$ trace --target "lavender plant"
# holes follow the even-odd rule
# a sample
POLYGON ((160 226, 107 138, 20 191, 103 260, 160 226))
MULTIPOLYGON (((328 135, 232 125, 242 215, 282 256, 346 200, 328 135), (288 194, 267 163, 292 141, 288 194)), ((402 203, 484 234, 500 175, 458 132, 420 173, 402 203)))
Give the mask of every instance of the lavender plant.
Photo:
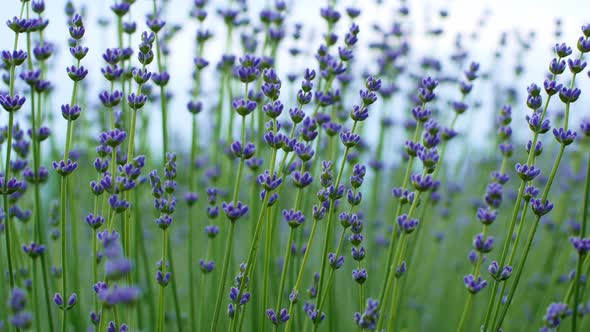
POLYGON ((456 3, 422 5, 407 1, 366 1, 356 7, 345 1, 318 3, 281 1, 153 1, 117 0, 109 4, 82 1, 7 0, 5 29, 1 29, 0 102, 6 116, 0 118, 0 194, 0 331, 387 331, 587 331, 590 327, 588 214, 590 202, 590 128, 585 90, 590 74, 585 60, 590 50, 590 24, 574 31, 575 14, 555 21, 553 33, 525 31, 520 21, 500 33, 494 14, 484 10, 472 29, 456 3), (498 33, 499 41, 491 43, 488 37, 498 33), (44 168, 51 161, 54 172, 44 168))

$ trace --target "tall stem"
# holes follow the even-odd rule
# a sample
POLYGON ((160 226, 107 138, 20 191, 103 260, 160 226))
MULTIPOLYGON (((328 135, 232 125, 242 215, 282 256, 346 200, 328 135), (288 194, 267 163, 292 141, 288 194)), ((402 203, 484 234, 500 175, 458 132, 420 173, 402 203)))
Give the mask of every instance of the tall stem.
MULTIPOLYGON (((224 261, 224 265, 222 269, 222 277, 218 292, 211 331, 215 332, 219 315, 227 273, 229 263, 229 259, 232 255, 233 236, 234 236, 235 221, 230 221, 231 223, 227 241, 224 261)), ((238 200, 242 174, 245 160, 242 156, 240 159, 234 187, 233 198, 232 198, 234 206, 235 206, 238 200)), ((241 116, 241 143, 244 148, 246 144, 245 140, 246 136, 246 116, 241 116)), ((248 101, 248 83, 246 83, 245 88, 244 99, 248 101)), ((239 312, 239 308, 236 308, 236 312, 239 312)), ((242 298, 240 293, 239 297, 237 298, 242 298)), ((237 316, 232 319, 236 320, 237 316)), ((271 194, 268 192, 267 196, 271 194)), ((249 267, 247 267, 247 272, 249 267)))
MULTIPOLYGON (((13 271, 10 238, 10 215, 8 212, 10 207, 8 198, 7 187, 10 174, 10 162, 12 147, 14 112, 9 112, 9 116, 7 144, 5 166, 4 172, 3 199, 4 210, 6 214, 5 223, 5 232, 6 244, 7 260, 10 286, 13 289, 15 284, 13 271)), ((9 90, 9 95, 14 98, 14 86, 16 66, 13 63, 10 67, 9 90)), ((14 44, 13 50, 16 51, 18 44, 19 33, 15 33, 14 44)), ((26 3, 22 1, 21 10, 21 18, 26 3)))
MULTIPOLYGON (((158 331, 163 332, 165 323, 165 302, 164 291, 165 285, 160 285, 159 299, 158 318, 158 331)), ((167 235, 167 231, 165 228, 162 232, 162 258, 161 265, 162 275, 165 276, 166 272, 166 265, 167 235)))
MULTIPOLYGON (((394 229, 391 236, 391 241, 389 247, 387 262, 385 266, 385 274, 381 288, 379 303, 379 305, 382 309, 384 307, 385 291, 392 272, 392 266, 394 257, 396 240, 398 234, 397 229, 397 225, 398 224, 394 223, 394 229)), ((409 181, 413 164, 415 158, 414 156, 410 156, 407 164, 404 177, 402 181, 402 188, 405 189, 409 181)), ((423 126, 421 122, 418 122, 413 135, 413 141, 416 142, 420 136, 421 131, 423 126)), ((395 213, 394 217, 401 215, 402 204, 398 203, 395 213)))
MULTIPOLYGON (((510 289, 506 303, 502 309, 498 322, 493 325, 497 327, 496 329, 501 327, 504 318, 508 310, 525 266, 529 253, 541 216, 537 216, 529 233, 523 254, 522 254, 520 262, 517 268, 513 283, 510 289)), ((554 163, 547 183, 543 192, 542 199, 541 198, 542 204, 546 202, 549 191, 555 177, 566 146, 562 144, 560 147, 558 154, 554 163)))
POLYGON ((225 283, 227 278, 227 274, 229 265, 229 259, 231 256, 233 245, 233 239, 235 227, 235 222, 230 222, 229 232, 227 236, 223 267, 222 268, 221 278, 219 282, 219 285, 217 293, 217 297, 214 314, 211 327, 211 332, 215 332, 218 331, 217 327, 223 294, 225 289, 225 283))
MULTIPOLYGON (((509 230, 506 237, 501 256, 499 266, 503 267, 508 254, 508 251, 510 247, 512 236, 522 201, 526 183, 525 179, 521 181, 517 197, 513 210, 509 226, 509 230)), ((484 323, 482 328, 483 332, 488 332, 487 328, 494 311, 498 312, 501 300, 498 301, 498 305, 494 309, 495 300, 497 296, 497 291, 500 281, 495 280, 491 296, 486 313, 484 323)), ((531 166, 534 164, 535 148, 539 136, 539 132, 535 132, 533 138, 527 159, 527 164, 531 166)), ((541 115, 540 123, 544 120, 552 95, 548 95, 541 115)), ((551 80, 555 80, 556 76, 554 73, 551 80)), ((562 59, 559 57, 558 61, 562 59)), ((572 83, 575 78, 575 75, 572 83)))
MULTIPOLYGON (((574 295, 573 311, 572 322, 572 330, 573 332, 577 331, 576 327, 577 327, 578 306, 580 293, 580 282, 582 271, 583 259, 583 255, 578 255, 578 259, 575 277, 574 290, 573 289, 574 295)), ((587 224, 588 214, 588 210, 590 191, 590 160, 589 158, 587 169, 585 189, 584 195, 582 224, 580 234, 580 239, 583 239, 585 237, 587 224)))

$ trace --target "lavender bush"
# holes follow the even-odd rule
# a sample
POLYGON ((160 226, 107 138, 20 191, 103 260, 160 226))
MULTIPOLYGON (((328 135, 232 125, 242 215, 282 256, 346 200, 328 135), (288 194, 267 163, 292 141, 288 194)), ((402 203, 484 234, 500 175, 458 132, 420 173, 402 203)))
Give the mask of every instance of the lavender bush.
POLYGON ((522 32, 518 27, 502 34, 493 50, 484 38, 490 14, 486 11, 472 31, 447 38, 451 12, 401 1, 328 1, 299 19, 293 13, 307 5, 292 1, 152 1, 118 0, 110 3, 79 1, 61 4, 39 0, 7 0, 6 26, 2 32, 0 104, 5 111, 0 121, 0 195, 0 331, 458 331, 589 331, 590 319, 588 212, 590 197, 590 115, 584 90, 590 76, 585 58, 590 51, 590 23, 576 29, 556 18, 552 37, 522 32), (416 14, 427 16, 427 29, 416 29, 416 14), (192 57, 191 64, 176 61, 179 54, 192 57), (380 12, 388 15, 386 22, 370 15, 380 12), (545 52, 531 51, 541 44, 545 52))

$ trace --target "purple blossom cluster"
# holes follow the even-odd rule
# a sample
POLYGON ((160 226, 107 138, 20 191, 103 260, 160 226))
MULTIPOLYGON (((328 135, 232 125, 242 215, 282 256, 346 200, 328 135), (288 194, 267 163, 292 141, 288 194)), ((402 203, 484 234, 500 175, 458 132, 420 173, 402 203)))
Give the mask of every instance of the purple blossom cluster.
POLYGON ((584 25, 571 46, 565 43, 563 21, 555 20, 551 55, 542 80, 525 86, 524 80, 547 36, 516 31, 502 33, 491 62, 485 56, 490 13, 485 12, 469 36, 462 31, 450 39, 454 5, 439 9, 403 1, 369 1, 360 8, 335 1, 319 4, 315 15, 300 3, 277 0, 260 3, 245 0, 216 3, 206 0, 185 2, 117 0, 107 6, 87 7, 85 3, 64 2, 65 23, 55 22, 44 0, 22 0, 6 22, 7 46, 0 51, 0 105, 5 112, 0 125, 0 196, 0 329, 47 331, 281 331, 371 331, 474 330, 489 331, 526 330, 540 325, 540 331, 588 330, 587 280, 590 273, 590 238, 587 231, 590 196, 590 121, 583 114, 590 48, 590 25, 584 25), (416 14, 426 14, 426 25, 415 24, 416 14), (176 62, 188 53, 192 62, 176 62), (304 21, 299 22, 298 11, 305 9, 304 21))

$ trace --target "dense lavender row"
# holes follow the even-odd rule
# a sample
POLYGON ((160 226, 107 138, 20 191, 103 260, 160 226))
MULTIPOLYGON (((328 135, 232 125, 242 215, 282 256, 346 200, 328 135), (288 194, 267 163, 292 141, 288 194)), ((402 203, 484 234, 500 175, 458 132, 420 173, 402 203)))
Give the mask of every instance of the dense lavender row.
MULTIPOLYGON (((289 20, 290 3, 269 1, 261 12, 251 11, 246 0, 218 6, 205 0, 186 1, 186 8, 168 8, 168 1, 155 1, 149 13, 138 12, 135 0, 115 1, 110 7, 115 33, 108 49, 96 49, 85 40, 87 25, 84 7, 66 3, 67 23, 46 16, 44 0, 17 1, 21 10, 5 23, 14 39, 1 41, 4 86, 0 87, 0 104, 5 111, 0 129, 2 206, 0 216, 0 330, 69 331, 434 331, 523 331, 590 330, 590 300, 586 282, 590 269, 590 238, 587 233, 590 180, 590 121, 580 95, 590 76, 583 57, 590 52, 590 25, 582 26, 579 39, 556 43, 547 56, 546 80, 528 85, 520 80, 525 67, 520 61, 513 72, 494 72, 507 53, 512 35, 502 34, 492 67, 484 69, 457 37, 450 60, 414 54, 408 3, 397 4, 389 26, 358 26, 361 9, 331 1, 308 19, 326 27, 319 45, 305 43, 306 25, 289 20), (168 47, 181 27, 165 21, 168 10, 186 10, 196 25, 193 69, 182 71, 193 81, 188 91, 174 91, 168 86, 177 71, 169 54, 191 50, 168 47), (44 31, 51 21, 69 35, 68 46, 53 44, 44 31), (191 131, 178 136, 174 131, 181 112, 190 113, 191 131), (211 44, 225 45, 227 51, 219 60, 207 56, 211 44), (489 146, 469 142, 469 130, 484 137, 489 146), (70 57, 66 68, 55 67, 57 53, 70 57), (206 28, 212 24, 225 26, 226 35, 215 35, 206 28), (492 131, 487 133, 472 112, 491 123, 492 131), (278 57, 292 58, 293 67, 280 68, 278 57), (375 58, 368 65, 357 60, 359 52, 375 58), (491 95, 495 105, 480 104, 482 93, 491 95), (100 73, 88 69, 93 61, 101 61, 100 73), (171 108, 173 98, 186 105, 186 109, 171 108), (241 53, 231 55, 238 35, 241 53), (96 77, 97 86, 90 86, 89 77, 96 77), (155 136, 162 148, 151 146, 155 136)), ((517 59, 527 54, 534 35, 517 39, 517 59)), ((436 40, 445 32, 436 28, 427 33, 436 40)), ((555 38, 561 37, 561 23, 557 21, 555 38)))

